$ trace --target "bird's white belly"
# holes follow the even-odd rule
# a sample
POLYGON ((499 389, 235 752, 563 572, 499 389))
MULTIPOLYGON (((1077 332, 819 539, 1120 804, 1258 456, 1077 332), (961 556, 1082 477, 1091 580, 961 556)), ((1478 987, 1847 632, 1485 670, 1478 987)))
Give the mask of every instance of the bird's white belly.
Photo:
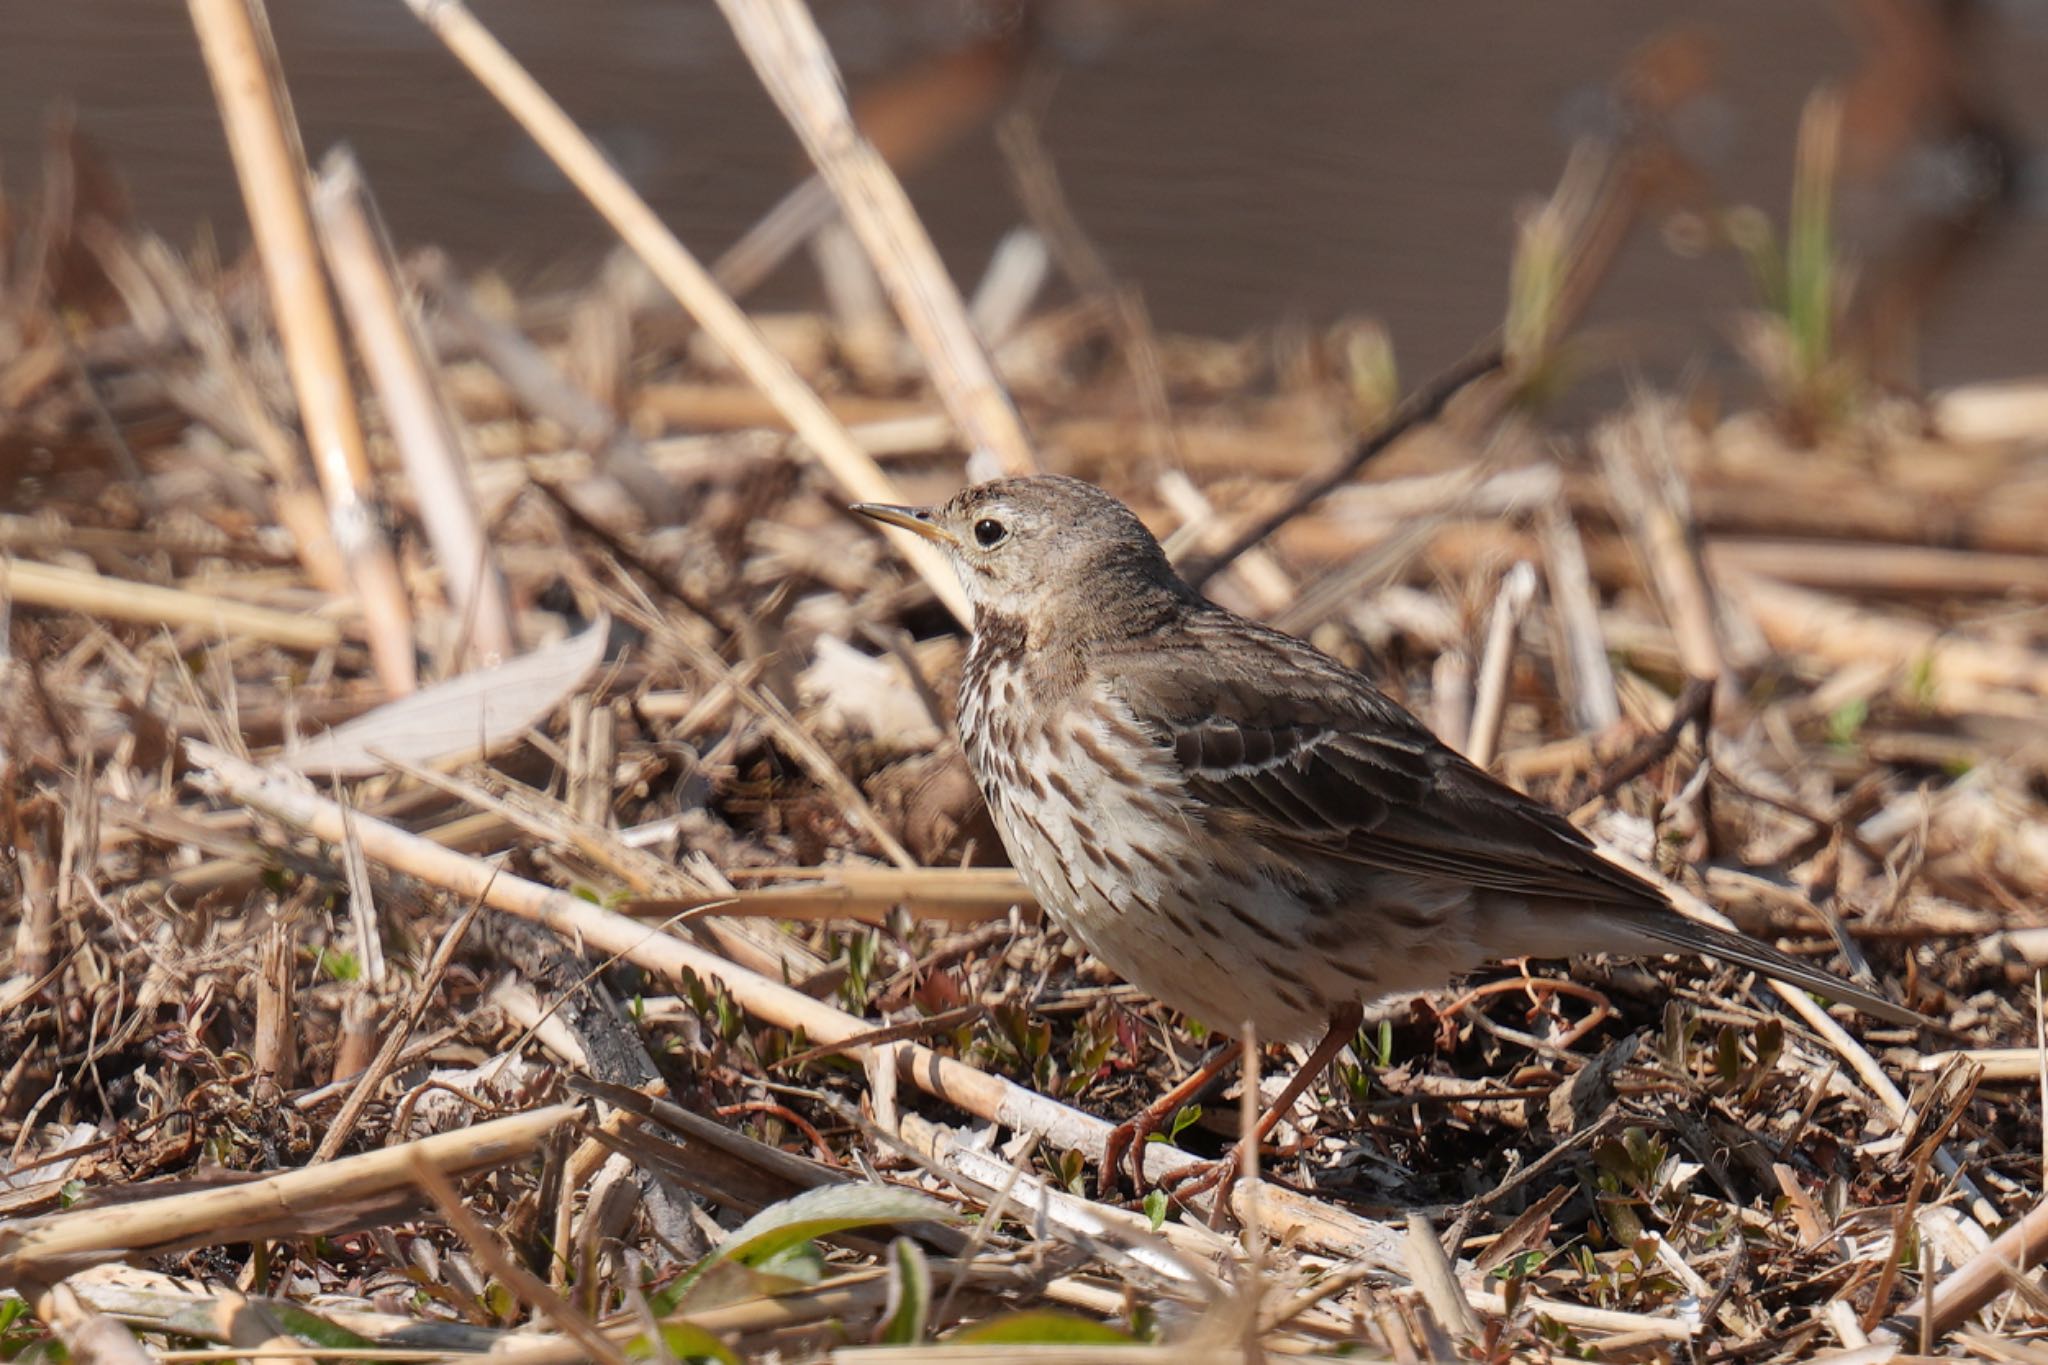
MULTIPOLYGON (((1220 853, 1169 755, 1150 742, 1118 700, 1100 693, 1080 698, 1049 723, 1029 728, 1015 720, 1025 709, 1008 703, 987 727, 963 712, 962 733, 987 737, 968 753, 1012 862, 1050 916, 1095 955, 1137 988, 1220 1032, 1237 1035, 1249 1021, 1265 1041, 1310 1040, 1319 1035, 1334 1007, 1440 982, 1476 961, 1468 944, 1363 942, 1269 877, 1255 858, 1220 853)), ((1000 702, 1020 684, 997 673, 984 693, 1000 702)))

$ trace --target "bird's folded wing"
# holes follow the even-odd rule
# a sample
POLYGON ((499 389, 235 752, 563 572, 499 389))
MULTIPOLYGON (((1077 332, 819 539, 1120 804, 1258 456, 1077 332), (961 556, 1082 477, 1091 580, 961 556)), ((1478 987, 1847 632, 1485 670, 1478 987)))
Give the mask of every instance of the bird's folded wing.
POLYGON ((1202 664, 1195 651, 1118 687, 1123 700, 1171 749, 1193 794, 1225 817, 1250 822, 1261 839, 1385 869, 1459 881, 1512 894, 1563 898, 1589 905, 1663 906, 1659 891, 1601 856, 1588 839, 1560 815, 1492 778, 1434 738, 1419 721, 1356 674, 1292 638, 1232 619, 1233 652, 1252 665, 1239 674, 1202 664))
POLYGON ((1220 817, 1272 847, 1302 850, 1379 869, 1446 879, 1575 908, 1583 920, 1597 918, 1614 944, 1636 951, 1687 951, 1745 965, 1898 1023, 1924 1024, 1915 1013, 1760 942, 1680 916, 1656 887, 1601 856, 1589 839, 1556 812, 1500 783, 1436 740, 1419 721, 1359 676, 1301 642, 1220 612, 1194 625, 1186 651, 1157 653, 1115 684, 1120 697, 1177 761, 1190 792, 1220 817), (1229 648, 1219 651, 1202 631, 1229 634, 1229 648))

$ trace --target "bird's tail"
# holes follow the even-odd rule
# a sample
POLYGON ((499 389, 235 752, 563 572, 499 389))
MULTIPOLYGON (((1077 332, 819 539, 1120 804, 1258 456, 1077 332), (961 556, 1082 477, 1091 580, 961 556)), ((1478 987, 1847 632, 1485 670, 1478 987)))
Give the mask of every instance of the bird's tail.
MULTIPOLYGON (((1793 984, 1835 1002, 1849 1004, 1871 1016, 1909 1027, 1932 1027, 1932 1021, 1825 970, 1813 966, 1756 939, 1692 919, 1670 910, 1637 912, 1609 909, 1598 913, 1617 932, 1635 940, 1632 949, 1638 952, 1699 954, 1748 967, 1774 979, 1793 984)), ((1611 940, 1605 945, 1611 950, 1619 946, 1611 940)))

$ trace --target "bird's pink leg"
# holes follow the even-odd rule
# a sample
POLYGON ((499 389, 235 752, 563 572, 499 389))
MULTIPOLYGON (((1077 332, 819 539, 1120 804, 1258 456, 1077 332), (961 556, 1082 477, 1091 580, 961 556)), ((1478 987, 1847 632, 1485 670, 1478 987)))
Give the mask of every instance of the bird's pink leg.
POLYGON ((1176 1175, 1181 1182, 1173 1191, 1175 1197, 1184 1200, 1213 1187, 1215 1191, 1212 1224, 1219 1221, 1234 1182, 1244 1165, 1249 1144, 1261 1143, 1283 1116, 1291 1112, 1298 1099, 1355 1037, 1364 1017, 1362 1007, 1350 1004, 1333 1013, 1325 1035, 1303 1065, 1292 1076, 1277 1101, 1264 1112, 1252 1132, 1241 1137, 1228 1156, 1216 1162, 1190 1168, 1176 1175))
POLYGON ((1172 1119, 1182 1107, 1196 1099, 1242 1054, 1242 1042, 1230 1040, 1218 1048, 1193 1073, 1131 1119, 1115 1127, 1106 1139, 1098 1177, 1098 1196, 1106 1198, 1114 1194, 1119 1180, 1118 1163, 1127 1151, 1130 1157, 1130 1174, 1134 1192, 1142 1196, 1146 1187, 1144 1173, 1145 1148, 1151 1134, 1172 1119))

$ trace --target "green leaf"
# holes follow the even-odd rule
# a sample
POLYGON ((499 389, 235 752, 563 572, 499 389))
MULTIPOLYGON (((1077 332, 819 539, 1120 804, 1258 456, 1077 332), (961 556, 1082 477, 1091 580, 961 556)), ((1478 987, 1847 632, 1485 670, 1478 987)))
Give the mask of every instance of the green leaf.
POLYGON ((1838 749, 1853 749, 1869 715, 1868 699, 1859 697, 1846 701, 1828 715, 1825 726, 1827 739, 1831 746, 1838 749))
POLYGON ((31 1342, 19 1355, 12 1357, 16 1365, 69 1365, 70 1357, 67 1350, 62 1343, 50 1335, 31 1342))
POLYGON ((815 1249, 806 1244, 787 1253, 788 1261, 777 1258, 776 1265, 788 1264, 805 1276, 776 1273, 730 1261, 716 1261, 702 1265, 687 1278, 648 1296, 655 1315, 665 1317, 686 1308, 693 1315, 724 1306, 801 1292, 815 1284, 822 1258, 816 1257, 815 1249), (811 1267, 801 1266, 802 1254, 808 1248, 815 1260, 811 1267))
POLYGON ((883 1345, 914 1345, 924 1341, 931 1298, 931 1279, 928 1263, 921 1247, 909 1237, 897 1237, 890 1247, 888 1298, 879 1340, 883 1345))
POLYGON ((1514 1254, 1491 1272, 1496 1279, 1506 1280, 1525 1278, 1540 1270, 1546 1258, 1542 1250, 1530 1249, 1514 1254))
POLYGON ((778 1252, 752 1268, 764 1275, 782 1278, 803 1286, 815 1286, 823 1277, 825 1266, 824 1257, 815 1244, 808 1240, 778 1252))
POLYGON ((999 1345, 1136 1345, 1131 1335, 1109 1325, 1058 1310, 1034 1309, 1010 1313, 973 1326, 948 1338, 948 1344, 999 1345))
POLYGON ((1157 1232, 1163 1226, 1169 1207, 1169 1202, 1164 1191, 1155 1187, 1144 1196, 1143 1209, 1152 1231, 1157 1232))
POLYGON ((1199 1104, 1189 1104, 1178 1109, 1170 1120, 1167 1133, 1163 1134, 1156 1131, 1148 1135, 1148 1141, 1159 1142, 1169 1142, 1176 1141, 1184 1130, 1199 1120, 1203 1111, 1199 1104))
POLYGON ((353 982, 361 977, 361 964, 354 954, 323 947, 317 950, 316 972, 338 982, 353 982))
POLYGON ((376 1348, 380 1343, 342 1327, 312 1312, 291 1304, 271 1303, 265 1308, 276 1322, 297 1341, 336 1350, 350 1348, 376 1348))
MULTIPOLYGON (((740 1358, 719 1338, 707 1330, 688 1321, 679 1319, 660 1323, 660 1332, 668 1355, 679 1362, 710 1360, 722 1365, 742 1365, 740 1358)), ((631 1359, 652 1359, 657 1354, 643 1333, 626 1343, 625 1354, 631 1359)))
POLYGON ((761 1268, 782 1253, 820 1237, 855 1228, 913 1221, 957 1221, 959 1215, 952 1207, 929 1196, 904 1189, 868 1184, 844 1184, 818 1187, 771 1206, 749 1219, 715 1252, 687 1273, 670 1291, 671 1302, 679 1304, 688 1288, 715 1263, 730 1262, 761 1268))

